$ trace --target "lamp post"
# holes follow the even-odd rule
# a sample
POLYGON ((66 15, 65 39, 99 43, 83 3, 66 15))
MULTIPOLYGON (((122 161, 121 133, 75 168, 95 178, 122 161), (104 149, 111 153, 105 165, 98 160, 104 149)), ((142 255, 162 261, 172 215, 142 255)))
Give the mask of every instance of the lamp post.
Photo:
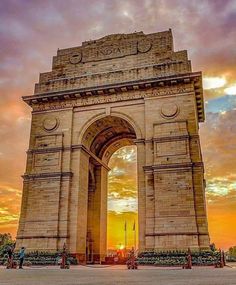
POLYGON ((127 222, 125 221, 124 229, 125 233, 125 237, 124 248, 126 252, 127 242, 127 222))
POLYGON ((136 228, 135 219, 134 222, 133 226, 134 238, 134 249, 136 252, 136 228))

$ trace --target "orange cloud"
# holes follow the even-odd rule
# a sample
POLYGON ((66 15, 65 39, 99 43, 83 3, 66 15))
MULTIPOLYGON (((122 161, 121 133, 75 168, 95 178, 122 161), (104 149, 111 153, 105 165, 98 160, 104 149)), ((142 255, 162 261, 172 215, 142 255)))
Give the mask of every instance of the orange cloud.
POLYGON ((207 195, 208 199, 208 217, 209 229, 211 236, 211 241, 216 243, 217 246, 227 250, 230 246, 235 245, 236 237, 236 206, 235 208, 236 202, 236 187, 226 195, 215 195, 209 194, 207 195))

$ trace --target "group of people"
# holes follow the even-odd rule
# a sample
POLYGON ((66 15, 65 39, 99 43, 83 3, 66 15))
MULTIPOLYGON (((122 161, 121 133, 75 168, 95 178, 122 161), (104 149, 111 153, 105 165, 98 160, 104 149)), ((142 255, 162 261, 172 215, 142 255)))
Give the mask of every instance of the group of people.
MULTIPOLYGON (((14 262, 13 258, 14 256, 15 244, 12 246, 8 246, 7 251, 8 258, 7 263, 7 267, 8 269, 15 268, 16 268, 17 264, 14 262)), ((20 251, 19 252, 19 269, 23 269, 23 265, 25 256, 25 247, 21 247, 20 251)))

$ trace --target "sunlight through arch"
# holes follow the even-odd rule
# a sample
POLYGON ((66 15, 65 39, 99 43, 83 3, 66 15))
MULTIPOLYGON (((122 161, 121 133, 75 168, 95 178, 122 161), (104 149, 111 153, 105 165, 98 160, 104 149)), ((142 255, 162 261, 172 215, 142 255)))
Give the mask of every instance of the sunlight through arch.
POLYGON ((137 247, 138 240, 138 228, 137 230, 138 223, 137 178, 137 150, 135 144, 130 146, 126 146, 119 149, 111 156, 109 163, 110 170, 108 176, 108 221, 107 230, 108 248, 108 252, 112 250, 119 249, 126 246, 128 248, 137 247), (125 241, 125 230, 126 228, 127 241, 125 241))

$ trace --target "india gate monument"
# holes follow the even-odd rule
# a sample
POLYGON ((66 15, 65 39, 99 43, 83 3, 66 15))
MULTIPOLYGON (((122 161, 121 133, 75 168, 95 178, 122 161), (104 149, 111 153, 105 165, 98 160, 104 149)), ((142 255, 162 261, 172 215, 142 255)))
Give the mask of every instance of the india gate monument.
POLYGON ((199 123, 204 121, 204 108, 201 72, 192 72, 191 65, 186 50, 174 51, 172 33, 170 30, 146 35, 142 31, 129 34, 112 34, 99 39, 83 42, 81 46, 58 50, 52 61, 52 71, 41 73, 33 95, 22 98, 32 109, 32 122, 26 169, 23 179, 23 192, 21 212, 17 237, 17 248, 24 246, 30 251, 60 251, 65 243, 71 253, 75 254, 80 261, 87 262, 91 253, 97 262, 105 259, 107 248, 107 206, 108 162, 113 153, 123 146, 133 145, 137 147, 139 250, 200 249, 209 248, 209 240, 205 200, 205 188, 204 171, 199 136, 199 123))

